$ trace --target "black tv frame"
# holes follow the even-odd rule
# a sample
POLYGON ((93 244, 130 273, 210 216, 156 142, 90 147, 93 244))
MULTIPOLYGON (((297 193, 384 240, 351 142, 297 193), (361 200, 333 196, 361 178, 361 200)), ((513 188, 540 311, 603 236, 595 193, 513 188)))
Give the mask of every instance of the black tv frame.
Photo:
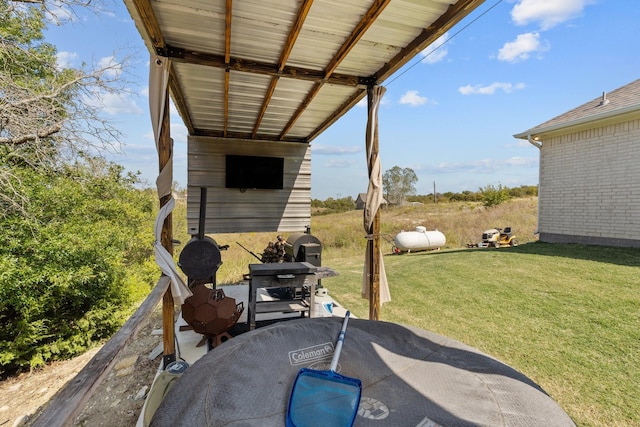
POLYGON ((276 190, 284 188, 284 158, 280 157, 237 155, 226 154, 225 159, 225 188, 250 189, 261 189, 276 190))

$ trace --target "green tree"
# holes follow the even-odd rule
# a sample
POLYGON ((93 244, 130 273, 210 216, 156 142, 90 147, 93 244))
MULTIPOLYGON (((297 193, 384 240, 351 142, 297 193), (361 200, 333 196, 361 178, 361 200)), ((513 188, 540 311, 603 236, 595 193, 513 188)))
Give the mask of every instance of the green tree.
POLYGON ((492 207, 500 204, 510 199, 509 189, 498 183, 498 186, 488 185, 484 188, 480 188, 480 192, 482 197, 483 205, 487 207, 492 207))
MULTIPOLYGON (((61 68, 56 59, 56 48, 44 40, 43 32, 47 23, 52 21, 63 22, 56 16, 57 10, 64 10, 66 14, 72 13, 74 6, 94 4, 80 0, 42 1, 18 1, 0 0, 0 146, 6 148, 4 160, 15 164, 19 162, 44 171, 57 170, 63 165, 85 152, 95 152, 114 145, 121 135, 117 127, 103 117, 104 107, 100 101, 105 95, 126 93, 127 81, 121 77, 124 60, 116 61, 115 56, 101 66, 85 64, 82 69, 61 68)), ((5 206, 0 215, 15 209, 26 213, 28 201, 15 185, 16 176, 9 175, 9 169, 0 164, 0 201, 5 206)))
POLYGON ((153 225, 157 203, 150 193, 134 188, 138 182, 135 176, 123 174, 122 167, 98 159, 64 167, 65 173, 54 175, 41 174, 29 168, 13 168, 12 173, 19 177, 20 189, 40 208, 25 216, 17 211, 0 219, 0 356, 0 377, 25 369, 33 368, 52 360, 69 358, 82 352, 92 345, 111 336, 129 316, 132 305, 146 296, 159 272, 152 259, 153 225))
POLYGON ((43 32, 48 22, 63 23, 56 15, 59 9, 72 14, 74 7, 96 5, 82 0, 0 1, 0 376, 39 366, 49 361, 71 357, 112 335, 130 314, 133 303, 142 299, 158 276, 158 269, 152 261, 152 233, 156 202, 150 193, 135 188, 139 183, 135 175, 123 173, 122 167, 90 155, 117 144, 120 134, 117 128, 101 116, 103 108, 99 101, 108 93, 121 94, 127 82, 121 78, 122 64, 113 59, 101 67, 83 65, 82 69, 61 68, 57 62, 55 47, 44 40, 43 32))
POLYGON ((399 166, 395 166, 383 174, 383 186, 385 197, 388 202, 398 204, 403 203, 409 195, 414 195, 416 191, 415 186, 418 180, 417 176, 411 168, 400 168, 399 166))

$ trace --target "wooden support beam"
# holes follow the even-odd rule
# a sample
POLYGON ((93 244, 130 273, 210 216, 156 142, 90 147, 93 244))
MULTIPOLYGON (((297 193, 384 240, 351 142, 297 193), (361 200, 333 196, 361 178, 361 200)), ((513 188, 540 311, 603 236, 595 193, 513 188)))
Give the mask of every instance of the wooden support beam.
MULTIPOLYGON (((381 264, 380 207, 375 205, 375 211, 372 218, 365 217, 366 223, 372 222, 367 231, 370 239, 367 243, 367 255, 366 259, 368 263, 367 268, 368 273, 369 315, 369 320, 380 320, 380 315, 381 301, 380 297, 381 277, 381 264)), ((373 175, 378 173, 379 161, 378 113, 374 109, 375 85, 370 85, 367 90, 368 119, 367 126, 367 163, 368 173, 371 181, 373 175)), ((366 207, 367 212, 372 207, 366 207)))
MULTIPOLYGON (((164 353, 163 358, 165 367, 171 362, 176 360, 175 348, 174 311, 174 302, 170 286, 165 293, 163 300, 163 343, 164 353)), ((172 143, 170 135, 170 122, 169 118, 170 114, 169 97, 168 92, 165 98, 164 114, 161 120, 161 127, 159 139, 158 153, 159 161, 159 171, 162 171, 165 166, 171 161, 172 153, 172 143)), ((169 214, 164 221, 161 236, 161 244, 167 250, 169 254, 173 255, 172 214, 169 214)), ((169 194, 159 199, 161 209, 169 202, 172 196, 169 194)))
POLYGON ((380 320, 380 314, 381 305, 380 300, 380 221, 380 211, 378 210, 375 215, 371 230, 372 240, 371 250, 374 252, 371 255, 371 270, 369 292, 370 297, 369 304, 369 320, 380 320))

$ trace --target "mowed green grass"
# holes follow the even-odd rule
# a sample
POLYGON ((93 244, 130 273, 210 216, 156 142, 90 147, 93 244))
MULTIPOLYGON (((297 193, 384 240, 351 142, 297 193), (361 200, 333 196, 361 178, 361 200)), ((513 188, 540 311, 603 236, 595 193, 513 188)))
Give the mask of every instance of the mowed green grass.
MULTIPOLYGON (((456 339, 491 355, 524 373, 537 383, 581 426, 640 426, 640 256, 640 250, 531 242, 514 248, 460 249, 383 256, 393 301, 383 305, 380 320, 412 325, 456 339)), ((330 295, 360 318, 368 318, 368 301, 361 298, 363 256, 335 256, 322 263, 339 271, 339 276, 323 281, 330 295)))
MULTIPOLYGON (((384 259, 393 300, 382 307, 381 320, 412 325, 453 338, 479 349, 519 370, 543 387, 580 426, 640 426, 640 249, 607 248, 595 246, 548 244, 537 242, 537 198, 513 200, 490 209, 468 202, 431 204, 384 209, 381 213, 384 259), (442 231, 448 241, 441 251, 391 255, 392 238, 402 230, 412 230, 419 225, 442 231), (511 226, 522 244, 516 248, 465 249, 466 243, 478 243, 484 228, 511 226)), ((322 241, 322 264, 336 270, 340 276, 323 280, 323 284, 334 298, 360 318, 368 318, 368 301, 360 297, 366 239, 360 210, 325 216, 312 216, 312 234, 322 241)), ((218 283, 235 283, 248 271, 248 264, 260 262, 235 243, 240 243, 258 254, 277 233, 213 234, 218 243, 231 245, 222 255, 224 263, 218 271, 218 283)), ((183 231, 184 206, 178 205, 176 230, 183 231)), ((183 245, 189 239, 182 235, 183 245)))

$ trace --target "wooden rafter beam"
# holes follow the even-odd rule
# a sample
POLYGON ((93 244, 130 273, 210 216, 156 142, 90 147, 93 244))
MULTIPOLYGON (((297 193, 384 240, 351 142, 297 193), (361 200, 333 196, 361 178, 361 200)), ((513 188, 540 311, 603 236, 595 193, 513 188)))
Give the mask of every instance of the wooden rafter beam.
MULTIPOLYGON (((173 101, 178 111, 188 111, 186 102, 183 91, 175 77, 175 71, 172 63, 171 68, 169 82, 169 89, 172 95, 173 101)), ((195 129, 192 121, 190 115, 184 115, 182 119, 190 135, 194 133, 195 129)))
MULTIPOLYGON (((226 138, 235 139, 247 139, 266 141, 301 143, 308 143, 310 139, 302 137, 290 137, 280 138, 279 135, 261 134, 253 135, 252 132, 234 132, 228 131, 226 137, 226 138)), ((196 128, 192 135, 197 136, 210 137, 214 137, 218 138, 225 137, 221 131, 203 128, 205 129, 196 128)))
POLYGON ((172 46, 164 46, 166 47, 156 49, 159 55, 171 58, 173 62, 199 65, 264 75, 282 78, 288 78, 316 82, 325 81, 326 83, 344 86, 358 87, 367 88, 368 77, 350 75, 333 73, 329 78, 325 78, 325 72, 299 67, 284 66, 283 71, 278 71, 279 65, 231 57, 228 64, 225 61, 224 56, 190 50, 172 46))
MULTIPOLYGON (((152 8, 149 0, 133 0, 134 5, 142 21, 145 31, 156 50, 164 47, 166 43, 155 14, 152 8)), ((179 111, 187 111, 185 98, 182 89, 175 78, 175 70, 172 65, 170 70, 169 87, 174 103, 179 111)), ((184 123, 190 133, 194 132, 194 128, 190 115, 185 115, 183 118, 184 123)))
POLYGON ((232 137, 228 132, 229 108, 229 77, 231 71, 245 72, 271 76, 271 83, 266 89, 262 106, 258 113, 254 127, 245 137, 272 140, 273 135, 260 135, 259 130, 280 78, 287 78, 307 81, 315 83, 290 120, 283 128, 277 140, 309 142, 341 117, 364 96, 366 87, 371 84, 380 84, 390 76, 481 4, 484 0, 459 0, 449 7, 447 11, 373 75, 359 76, 335 73, 340 64, 378 17, 391 0, 376 0, 323 70, 287 66, 286 64, 302 26, 312 4, 312 0, 303 0, 278 62, 274 64, 232 57, 230 48, 231 42, 230 24, 232 0, 227 0, 224 56, 167 45, 157 20, 150 0, 131 0, 139 15, 146 35, 158 55, 171 58, 174 63, 194 64, 222 69, 226 70, 224 93, 224 127, 222 132, 212 132, 195 128, 188 111, 183 90, 176 81, 173 67, 170 80, 170 89, 175 103, 182 115, 190 134, 213 134, 232 137), (303 139, 286 137, 325 83, 360 88, 337 110, 313 131, 312 135, 303 139))
MULTIPOLYGON (((311 7, 313 0, 305 0, 301 5, 295 20, 284 45, 278 62, 277 71, 280 75, 283 71, 293 48, 311 7)), ((270 102, 279 80, 280 76, 272 76, 271 82, 267 90, 253 130, 253 137, 257 136, 257 133, 270 102)))
POLYGON ((335 56, 334 56, 325 69, 325 77, 332 75, 335 70, 371 26, 390 2, 392 0, 376 0, 366 13, 340 48, 335 56))
POLYGON ((154 47, 165 46, 165 40, 149 0, 132 0, 145 28, 145 30, 150 40, 154 47))
MULTIPOLYGON (((485 0, 460 0, 455 4, 450 6, 447 12, 426 29, 404 49, 401 50, 393 59, 388 62, 373 76, 368 79, 363 78, 361 81, 371 84, 378 84, 382 82, 413 58, 415 54, 423 50, 443 34, 448 31, 461 20, 481 4, 485 0)), ((351 109, 356 103, 364 97, 366 90, 362 90, 357 92, 338 109, 335 113, 319 126, 313 132, 308 138, 309 142, 315 138, 351 109)))
POLYGON ((258 116, 254 125, 252 134, 252 138, 255 138, 257 134, 263 119, 276 87, 280 77, 273 76, 271 80, 269 86, 266 90, 262 105, 259 111, 258 116))
POLYGON ((230 77, 230 73, 228 66, 231 56, 231 32, 232 10, 232 0, 226 0, 225 30, 225 51, 224 60, 226 65, 225 70, 224 85, 223 89, 224 95, 224 102, 223 133, 226 138, 228 128, 229 114, 229 97, 230 77))
MULTIPOLYGON (((323 79, 314 85, 300 105, 281 133, 281 139, 288 133, 315 97, 319 92, 325 82, 333 76, 334 72, 347 55, 364 35, 366 31, 374 22, 391 0, 376 0, 345 41, 323 71, 324 75, 323 79)), ((365 80, 361 78, 361 83, 365 80)))
POLYGON ((307 95, 298 108, 292 117, 286 125, 281 132, 280 136, 280 140, 283 140, 298 119, 307 108, 311 102, 319 92, 323 85, 323 82, 317 82, 311 89, 307 94, 307 95))
POLYGON ((279 73, 283 72, 284 69, 293 48, 313 3, 313 0, 305 0, 298 11, 297 15, 284 46, 279 59, 277 68, 279 73))
POLYGON ((443 14, 427 28, 423 30, 421 34, 403 49, 391 60, 386 63, 375 75, 373 79, 376 84, 383 81, 412 59, 419 52, 423 50, 448 31, 456 24, 484 2, 484 0, 459 0, 456 4, 450 5, 447 11, 443 14))
POLYGON ((310 142, 323 132, 336 121, 344 114, 352 108, 366 95, 367 91, 365 88, 356 92, 350 97, 337 109, 338 113, 329 117, 321 124, 309 135, 308 140, 310 142))

